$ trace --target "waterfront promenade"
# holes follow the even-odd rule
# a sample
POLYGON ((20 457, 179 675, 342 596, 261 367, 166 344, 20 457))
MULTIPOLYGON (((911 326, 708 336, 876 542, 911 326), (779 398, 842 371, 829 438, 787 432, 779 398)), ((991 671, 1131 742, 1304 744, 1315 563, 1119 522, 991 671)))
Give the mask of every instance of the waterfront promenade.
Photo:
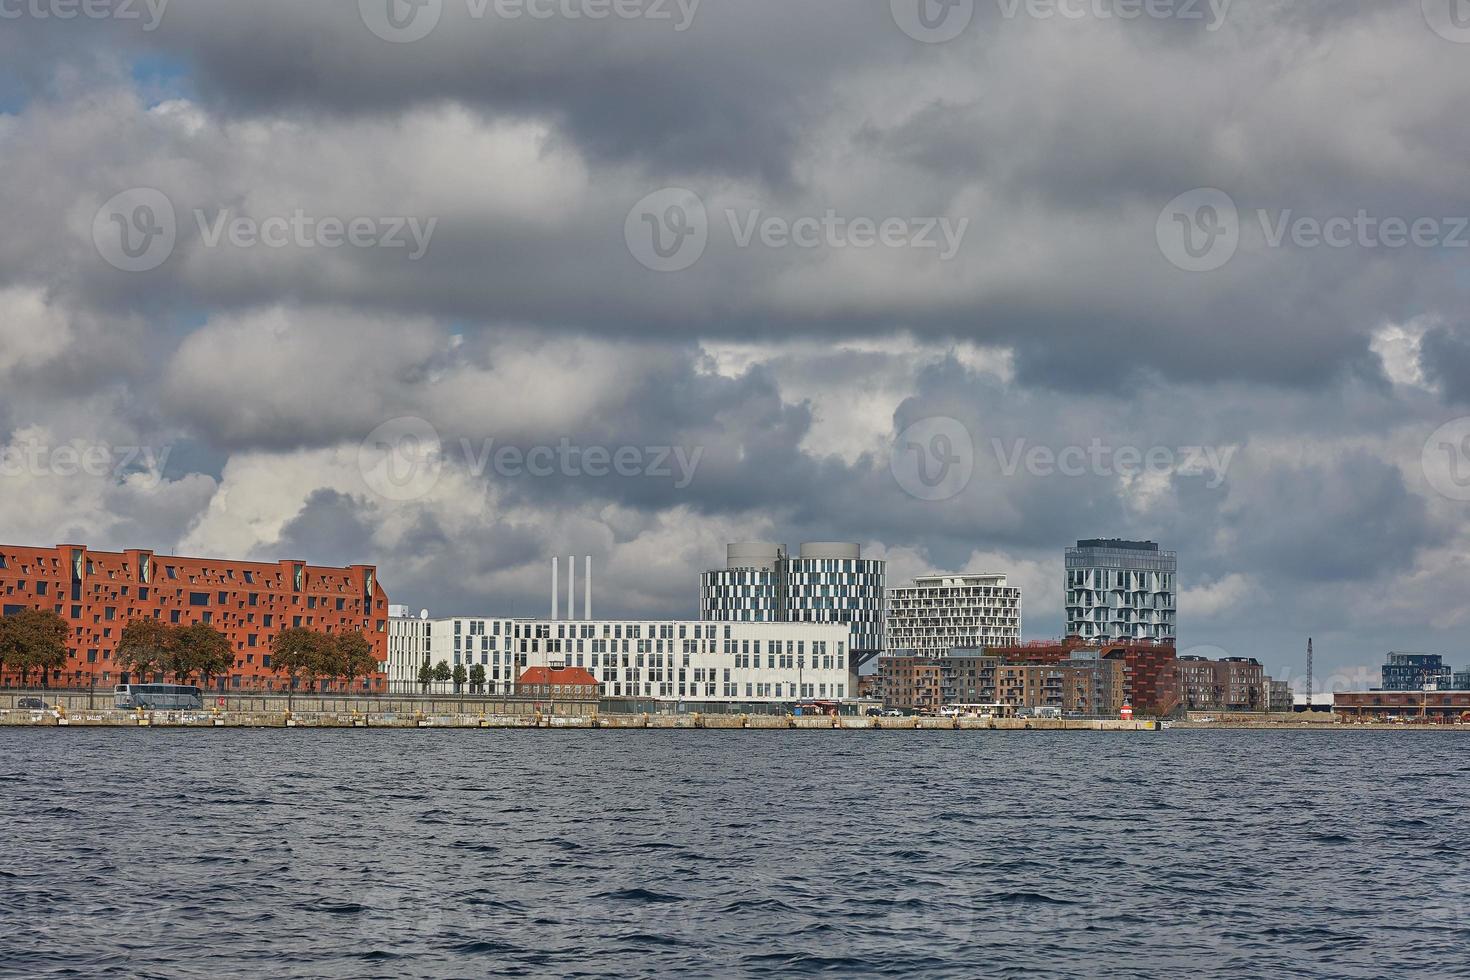
POLYGON ((512 714, 432 711, 387 712, 335 711, 129 711, 114 709, 57 710, 0 709, 0 727, 79 727, 347 729, 572 729, 805 730, 972 731, 1160 731, 1159 722, 1143 720, 1003 719, 912 717, 905 718, 805 715, 604 713, 597 710, 539 711, 512 714))

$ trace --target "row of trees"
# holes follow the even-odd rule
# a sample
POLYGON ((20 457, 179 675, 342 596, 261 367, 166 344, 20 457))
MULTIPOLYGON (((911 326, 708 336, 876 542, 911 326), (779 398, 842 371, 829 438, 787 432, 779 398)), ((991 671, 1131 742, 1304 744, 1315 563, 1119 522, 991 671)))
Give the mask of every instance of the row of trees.
POLYGON ((28 685, 31 672, 38 671, 44 685, 48 682, 52 672, 64 668, 67 656, 67 640, 70 634, 70 626, 61 616, 50 610, 26 610, 15 615, 0 618, 0 672, 9 669, 20 673, 23 685, 28 685))
POLYGON ((359 631, 331 636, 303 628, 292 628, 277 634, 272 644, 272 668, 295 679, 307 678, 318 684, 322 679, 343 678, 349 687, 354 680, 372 675, 382 668, 373 653, 371 642, 359 631))
POLYGON ((234 663, 234 652, 227 637, 207 624, 174 625, 150 618, 133 620, 123 629, 114 658, 115 669, 146 679, 161 675, 171 675, 181 684, 190 684, 197 675, 206 684, 210 679, 227 673, 234 663))
POLYGON ((420 668, 417 679, 424 692, 428 693, 432 683, 437 682, 441 683, 453 681, 456 693, 462 690, 466 684, 470 685, 472 691, 483 692, 487 681, 485 666, 477 663, 468 669, 462 664, 452 667, 444 660, 433 666, 427 658, 420 668))
MULTIPOLYGON (((172 675, 180 684, 190 684, 197 676, 204 684, 229 672, 236 656, 228 637, 207 624, 173 625, 149 617, 129 622, 122 631, 113 660, 115 669, 143 679, 172 675)), ((276 635, 272 642, 272 669, 296 680, 344 679, 348 684, 381 670, 368 638, 360 631, 330 636, 303 628, 291 628, 276 635)), ((65 619, 50 610, 28 610, 0 619, 0 671, 18 671, 24 686, 35 671, 46 684, 52 672, 65 668, 71 627, 65 619)), ((455 675, 444 665, 445 681, 455 675)), ((479 682, 483 684, 483 667, 479 667, 479 682)))

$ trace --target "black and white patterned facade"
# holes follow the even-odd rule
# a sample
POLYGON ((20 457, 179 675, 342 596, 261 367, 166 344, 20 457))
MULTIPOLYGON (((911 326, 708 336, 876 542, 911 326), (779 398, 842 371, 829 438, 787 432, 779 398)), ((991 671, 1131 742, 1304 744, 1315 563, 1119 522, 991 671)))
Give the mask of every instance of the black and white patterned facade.
POLYGON ((701 584, 701 619, 709 622, 746 622, 841 623, 850 626, 850 649, 859 660, 885 649, 886 591, 886 561, 863 558, 859 544, 804 544, 793 558, 782 545, 741 543, 729 545, 726 568, 705 572, 701 584))

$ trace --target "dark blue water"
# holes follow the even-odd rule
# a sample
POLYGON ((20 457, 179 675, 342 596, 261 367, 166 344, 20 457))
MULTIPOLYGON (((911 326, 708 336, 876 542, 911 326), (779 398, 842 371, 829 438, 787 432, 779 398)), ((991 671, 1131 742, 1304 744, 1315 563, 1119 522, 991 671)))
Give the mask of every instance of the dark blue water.
POLYGON ((209 977, 598 976, 1253 976, 1470 975, 1470 741, 1415 733, 1249 733, 1176 731, 1154 735, 1018 733, 626 732, 221 732, 0 730, 0 971, 36 975, 209 977))

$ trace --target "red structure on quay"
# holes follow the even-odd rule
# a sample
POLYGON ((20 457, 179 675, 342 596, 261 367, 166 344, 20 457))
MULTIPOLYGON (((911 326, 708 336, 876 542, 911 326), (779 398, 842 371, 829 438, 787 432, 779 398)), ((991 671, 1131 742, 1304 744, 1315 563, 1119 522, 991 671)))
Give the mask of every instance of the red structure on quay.
MULTIPOLYGON (((321 567, 298 561, 263 563, 165 556, 144 550, 102 553, 77 544, 42 549, 0 544, 0 614, 8 616, 30 609, 55 611, 72 627, 66 666, 48 677, 49 686, 80 688, 112 685, 129 681, 112 663, 123 628, 134 619, 153 618, 175 625, 208 624, 226 636, 236 654, 230 673, 213 681, 223 690, 275 691, 288 689, 290 682, 271 668, 272 639, 284 629, 302 627, 328 634, 362 631, 380 664, 387 661, 388 598, 378 581, 375 566, 321 567)), ((371 691, 384 691, 387 679, 381 670, 361 682, 371 691)), ((9 687, 20 679, 6 671, 0 682, 9 687)))

